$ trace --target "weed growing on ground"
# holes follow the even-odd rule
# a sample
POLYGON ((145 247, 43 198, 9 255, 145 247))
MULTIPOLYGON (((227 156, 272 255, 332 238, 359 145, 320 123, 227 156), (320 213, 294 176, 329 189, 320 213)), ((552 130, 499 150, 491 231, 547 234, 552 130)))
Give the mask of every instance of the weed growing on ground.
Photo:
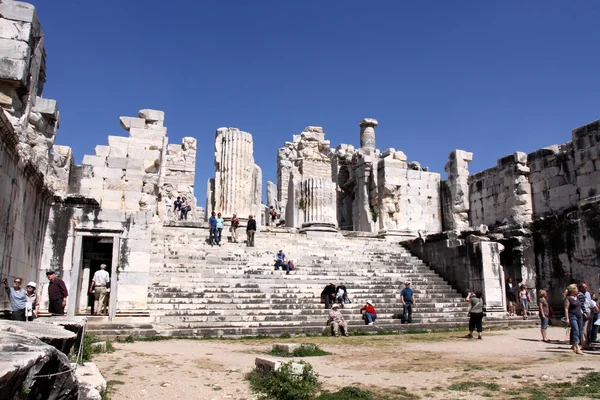
POLYGON ((330 355, 331 353, 325 351, 319 348, 316 344, 310 343, 300 344, 300 347, 295 349, 292 353, 288 353, 284 351, 277 349, 271 350, 268 354, 275 356, 284 357, 302 357, 321 356, 330 355))
POLYGON ((284 339, 291 338, 291 337, 290 333, 286 332, 281 334, 280 333, 279 338, 284 339))
POLYGON ((259 400, 275 399, 280 400, 310 400, 314 399, 320 388, 317 375, 310 364, 304 363, 302 374, 295 374, 291 361, 283 364, 278 371, 263 371, 256 369, 246 375, 246 379, 248 380, 253 391, 261 394, 259 400))
MULTIPOLYGON (((92 359, 94 354, 103 353, 98 347, 94 347, 93 344, 100 341, 93 333, 87 332, 84 336, 82 349, 81 358, 80 362, 87 362, 92 359)), ((115 351, 113 344, 107 340, 106 343, 106 352, 111 353, 115 351)), ((77 353, 73 352, 70 356, 71 361, 75 362, 80 360, 75 360, 77 357, 77 353)))
POLYGON ((135 339, 131 334, 127 336, 124 340, 125 343, 134 343, 135 341, 135 339))
POLYGON ((464 382, 460 382, 451 385, 447 388, 454 391, 469 391, 477 387, 482 387, 487 389, 491 391, 499 391, 500 389, 499 385, 495 383, 491 383, 471 381, 464 382))
POLYGON ((354 387, 345 387, 337 392, 325 392, 320 395, 316 400, 372 400, 374 399, 372 391, 364 390, 354 387))

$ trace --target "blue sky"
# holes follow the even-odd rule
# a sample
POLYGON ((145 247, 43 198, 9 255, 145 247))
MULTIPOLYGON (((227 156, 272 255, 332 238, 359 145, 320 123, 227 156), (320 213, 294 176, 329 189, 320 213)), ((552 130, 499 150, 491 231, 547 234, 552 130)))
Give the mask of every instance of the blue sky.
POLYGON ((196 193, 200 205, 204 204, 206 180, 214 175, 213 154, 215 129, 224 125, 253 133, 255 162, 263 169, 263 180, 276 182, 276 149, 310 125, 322 126, 333 147, 341 143, 359 144, 359 121, 368 116, 379 120, 375 140, 381 151, 391 147, 405 152, 410 159, 446 176, 443 169, 450 151, 457 148, 474 152, 471 173, 494 166, 497 159, 515 151, 530 152, 548 145, 565 143, 571 139, 571 129, 600 118, 600 32, 597 27, 600 1, 330 1, 240 1, 226 1, 42 0, 35 2, 43 28, 47 53, 47 81, 43 96, 58 99, 62 123, 55 143, 72 146, 77 164, 99 144, 106 144, 108 135, 127 135, 119 126, 119 116, 135 116, 140 108, 164 109, 170 142, 178 144, 184 135, 198 138, 196 193))

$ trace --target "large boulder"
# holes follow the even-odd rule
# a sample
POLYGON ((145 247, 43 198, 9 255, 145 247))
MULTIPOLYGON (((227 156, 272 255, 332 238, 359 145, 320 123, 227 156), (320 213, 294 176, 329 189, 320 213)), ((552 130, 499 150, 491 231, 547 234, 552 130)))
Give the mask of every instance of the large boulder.
MULTIPOLYGON (((65 400, 76 400, 78 396, 78 384, 70 362, 66 355, 52 346, 45 343, 33 336, 26 334, 11 332, 5 329, 0 331, 0 399, 19 399, 24 397, 38 399, 65 400)), ((29 322, 28 326, 35 325, 29 322)))

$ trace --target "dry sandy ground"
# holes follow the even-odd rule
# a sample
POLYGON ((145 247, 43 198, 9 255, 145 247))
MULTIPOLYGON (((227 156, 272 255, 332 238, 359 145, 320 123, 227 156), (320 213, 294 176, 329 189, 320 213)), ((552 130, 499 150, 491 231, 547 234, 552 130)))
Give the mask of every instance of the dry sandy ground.
MULTIPOLYGON (((94 359, 107 381, 113 381, 109 396, 112 400, 166 398, 205 399, 255 399, 243 376, 254 368, 255 357, 278 358, 266 355, 273 343, 315 343, 332 355, 304 358, 312 365, 325 389, 333 391, 345 386, 358 386, 372 390, 392 393, 403 386, 410 393, 425 399, 462 399, 509 398, 502 393, 535 383, 571 381, 591 371, 600 371, 600 351, 593 351, 579 357, 570 350, 565 329, 550 327, 549 333, 552 343, 542 343, 537 328, 487 332, 483 340, 463 338, 465 332, 452 332, 385 336, 317 337, 282 339, 240 340, 176 340, 153 342, 116 343, 114 353, 96 355, 94 359), (449 385, 463 381, 476 381, 500 384, 500 392, 490 393, 481 387, 462 392, 448 390, 449 385)), ((279 358, 285 362, 291 359, 279 358)))

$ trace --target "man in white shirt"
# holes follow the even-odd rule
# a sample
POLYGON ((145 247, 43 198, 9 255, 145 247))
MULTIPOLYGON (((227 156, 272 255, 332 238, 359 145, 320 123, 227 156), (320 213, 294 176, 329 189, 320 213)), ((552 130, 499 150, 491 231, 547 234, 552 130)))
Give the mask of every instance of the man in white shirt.
POLYGON ((101 264, 100 269, 96 271, 91 282, 90 289, 90 293, 94 293, 95 300, 94 305, 94 314, 99 315, 104 314, 107 310, 106 298, 107 296, 107 288, 109 284, 110 280, 109 274, 106 270, 106 264, 101 264))

